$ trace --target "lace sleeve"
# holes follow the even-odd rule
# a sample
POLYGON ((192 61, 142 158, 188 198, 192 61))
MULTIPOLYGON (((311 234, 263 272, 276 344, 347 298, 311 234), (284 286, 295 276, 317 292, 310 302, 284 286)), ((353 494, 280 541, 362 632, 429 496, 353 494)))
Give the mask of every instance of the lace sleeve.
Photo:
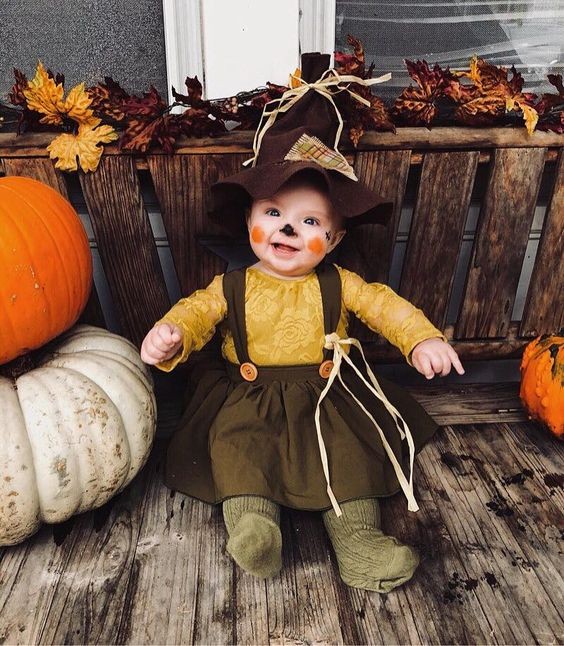
POLYGON ((200 350, 213 337, 217 324, 225 318, 227 311, 227 305, 223 292, 223 276, 219 275, 204 289, 198 290, 189 296, 178 301, 156 324, 167 322, 178 326, 182 332, 183 338, 183 344, 181 349, 173 358, 155 365, 156 367, 166 372, 170 371, 180 363, 186 361, 190 354, 194 351, 200 350))
POLYGON ((380 283, 367 283, 355 273, 339 268, 342 280, 343 290, 343 299, 346 308, 354 313, 358 318, 375 332, 380 334, 399 349, 406 358, 409 365, 413 366, 410 359, 410 353, 418 343, 428 338, 437 337, 448 343, 448 341, 441 331, 430 322, 421 310, 397 294, 389 287, 380 283))

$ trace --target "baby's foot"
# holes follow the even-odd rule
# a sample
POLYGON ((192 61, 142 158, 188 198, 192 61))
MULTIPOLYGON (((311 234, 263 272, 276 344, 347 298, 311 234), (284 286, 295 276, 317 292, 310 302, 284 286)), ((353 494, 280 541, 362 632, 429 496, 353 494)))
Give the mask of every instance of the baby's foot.
POLYGON ((409 580, 412 576, 419 563, 418 553, 411 547, 403 544, 395 538, 384 534, 379 530, 374 529, 366 530, 362 529, 348 535, 344 541, 333 541, 341 577, 346 584, 352 587, 375 591, 381 593, 387 593, 409 580))
POLYGON ((239 566, 252 575, 262 578, 269 578, 275 575, 280 571, 282 563, 281 556, 282 539, 279 526, 272 520, 263 515, 250 511, 243 514, 231 530, 227 546, 227 550, 239 566))

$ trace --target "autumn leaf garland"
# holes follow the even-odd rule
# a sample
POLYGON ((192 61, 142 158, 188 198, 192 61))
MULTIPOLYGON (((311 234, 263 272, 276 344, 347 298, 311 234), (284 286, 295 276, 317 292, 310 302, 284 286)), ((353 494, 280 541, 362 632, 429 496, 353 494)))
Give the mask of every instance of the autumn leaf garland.
POLYGON ((95 116, 91 107, 92 99, 85 90, 83 83, 74 87, 64 99, 64 84, 55 80, 39 62, 35 76, 21 91, 27 102, 27 109, 43 115, 39 119, 39 123, 55 126, 71 126, 72 132, 60 134, 47 147, 51 157, 56 160, 55 167, 65 171, 76 171, 79 163, 83 171, 94 171, 97 167, 103 150, 99 144, 109 142, 118 138, 118 135, 110 125, 101 125, 102 119, 95 116))
MULTIPOLYGON (((64 95, 64 75, 55 75, 39 61, 34 78, 30 82, 21 71, 14 69, 15 83, 9 96, 10 102, 21 109, 17 132, 50 130, 60 132, 47 147, 58 168, 67 171, 95 171, 103 151, 102 144, 119 139, 120 150, 144 153, 155 145, 169 153, 174 152, 174 145, 180 136, 208 137, 228 132, 227 122, 235 122, 235 129, 256 129, 265 104, 281 96, 289 88, 269 83, 264 87, 223 99, 207 100, 202 99, 202 86, 197 78, 186 78, 186 95, 171 89, 175 100, 170 107, 153 86, 140 97, 130 95, 110 77, 105 77, 104 82, 87 89, 83 82, 64 95), (179 114, 171 112, 176 105, 185 109, 179 114)), ((405 61, 408 72, 417 85, 405 88, 390 109, 367 86, 351 83, 349 89, 366 99, 370 106, 352 99, 347 91, 333 96, 346 124, 351 142, 355 147, 366 130, 395 131, 397 125, 427 126, 440 125, 494 126, 523 120, 529 134, 538 129, 564 133, 564 88, 561 75, 548 74, 548 79, 558 93, 545 93, 539 98, 536 94, 523 92, 523 78, 512 66, 510 79, 507 69, 474 57, 467 70, 455 71, 435 65, 431 68, 426 61, 405 61)), ((341 75, 354 75, 364 80, 373 77, 374 63, 366 68, 364 48, 359 39, 349 36, 348 41, 353 53, 335 52, 335 71, 341 75)), ((292 88, 299 83, 300 69, 288 80, 292 88)))

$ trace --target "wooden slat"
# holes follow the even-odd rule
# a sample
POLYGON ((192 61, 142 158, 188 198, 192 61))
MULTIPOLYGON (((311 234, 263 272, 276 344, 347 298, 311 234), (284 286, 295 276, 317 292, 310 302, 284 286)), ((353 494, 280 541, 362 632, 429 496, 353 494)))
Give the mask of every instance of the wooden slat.
POLYGON ((410 164, 410 151, 381 151, 383 152, 357 153, 354 166, 359 181, 373 190, 383 198, 394 202, 393 213, 387 225, 361 225, 350 230, 340 244, 338 260, 347 268, 361 275, 368 282, 388 282, 394 243, 398 228, 410 164))
POLYGON ((212 234, 217 230, 207 216, 210 207, 209 196, 209 189, 212 183, 223 177, 241 170, 241 164, 249 155, 218 155, 182 155, 170 156, 150 155, 147 159, 161 211, 182 293, 187 295, 200 288, 204 287, 212 280, 213 276, 225 270, 225 263, 198 243, 197 236, 204 233, 212 234))
POLYGON ((445 326, 449 303, 476 171, 479 153, 475 152, 453 152, 427 153, 424 159, 416 204, 413 215, 399 289, 399 294, 421 309, 436 327, 442 330, 445 326))
POLYGON ((546 213, 534 266, 528 288, 526 301, 519 331, 521 336, 535 336, 540 334, 557 332, 564 324, 564 306, 562 302, 564 291, 564 156, 561 152, 555 175, 555 181, 546 213))
MULTIPOLYGON (((7 158, 1 161, 5 174, 9 176, 15 175, 33 178, 46 184, 58 191, 64 198, 70 201, 63 173, 55 169, 53 162, 48 158, 42 158, 31 157, 27 158, 7 158)), ((97 326, 106 327, 105 321, 102 309, 95 285, 93 283, 91 293, 85 309, 79 319, 79 323, 86 323, 97 326)))
POLYGON ((147 212, 142 200, 139 182, 132 159, 128 157, 103 157, 96 172, 79 175, 105 273, 107 277, 123 334, 138 345, 155 321, 165 313, 170 304, 147 212))
MULTIPOLYGON (((419 127, 398 127, 395 133, 370 131, 365 133, 359 143, 358 150, 426 150, 435 148, 482 149, 529 147, 563 147, 564 143, 559 133, 537 131, 529 136, 524 128, 490 128, 438 127, 430 129, 419 127)), ((176 142, 175 151, 190 154, 227 153, 246 153, 252 150, 254 131, 233 131, 221 137, 205 138, 195 138, 183 137, 176 142)), ((49 156, 46 148, 53 138, 53 133, 27 133, 18 137, 15 133, 0 132, 0 156, 23 156, 22 151, 28 151, 35 156, 49 156)), ((106 155, 122 155, 117 144, 103 146, 106 155)), ((352 150, 352 146, 345 133, 338 148, 342 151, 352 150)), ((163 150, 156 148, 150 154, 166 154, 163 150)))
POLYGON ((507 334, 534 211, 544 164, 546 149, 538 148, 496 150, 489 178, 487 190, 481 210, 459 317, 455 330, 455 338, 482 338, 503 337, 507 334))
MULTIPOLYGON (((336 262, 346 268, 359 274, 368 282, 388 282, 393 250, 398 228, 410 165, 410 151, 359 152, 355 157, 354 165, 359 181, 371 188, 384 198, 394 202, 393 212, 387 225, 361 225, 350 230, 338 247, 335 253, 336 262)), ((348 334, 363 341, 374 341, 379 337, 352 315, 348 334)))
POLYGON ((63 173, 55 169, 53 162, 48 158, 43 158, 28 157, 24 158, 6 158, 2 160, 2 165, 7 176, 23 176, 32 178, 42 182, 58 191, 65 199, 69 200, 66 184, 64 178, 63 173))

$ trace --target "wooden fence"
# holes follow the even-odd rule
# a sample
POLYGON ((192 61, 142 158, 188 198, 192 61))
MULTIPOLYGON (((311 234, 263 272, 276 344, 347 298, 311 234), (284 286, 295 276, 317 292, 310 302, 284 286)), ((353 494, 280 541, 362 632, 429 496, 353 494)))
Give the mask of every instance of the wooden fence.
MULTIPOLYGON (((464 360, 519 357, 524 344, 537 334, 557 331, 564 323, 564 179, 563 136, 540 132, 528 137, 523 129, 402 128, 396 133, 368 133, 357 150, 344 149, 361 180, 395 202, 394 216, 386 227, 366 224, 344 239, 337 262, 372 281, 387 282, 408 176, 415 167, 419 171, 415 202, 398 293, 420 307, 437 327, 441 328, 464 360), (447 317, 469 206, 479 168, 487 171, 477 227, 456 322, 447 324, 447 317), (521 321, 510 320, 541 183, 548 183, 548 204, 521 321)), ((107 148, 96 173, 77 173, 116 313, 124 335, 139 344, 149 327, 169 308, 170 302, 139 179, 139 171, 149 171, 158 201, 181 291, 184 295, 206 285, 216 273, 224 271, 227 263, 198 242, 200 237, 221 234, 208 219, 208 187, 216 180, 239 170, 242 162, 250 157, 252 134, 246 132, 215 139, 183 141, 173 156, 157 152, 138 156, 122 154, 115 146, 107 148)), ((7 175, 26 175, 48 183, 67 197, 67 176, 55 170, 45 148, 51 136, 43 134, 17 135, 0 133, 0 171, 7 175)), ((351 331, 368 342, 368 354, 375 360, 396 361, 400 352, 356 323, 351 331)), ((94 324, 106 325, 97 294, 93 293, 83 319, 94 324)))

